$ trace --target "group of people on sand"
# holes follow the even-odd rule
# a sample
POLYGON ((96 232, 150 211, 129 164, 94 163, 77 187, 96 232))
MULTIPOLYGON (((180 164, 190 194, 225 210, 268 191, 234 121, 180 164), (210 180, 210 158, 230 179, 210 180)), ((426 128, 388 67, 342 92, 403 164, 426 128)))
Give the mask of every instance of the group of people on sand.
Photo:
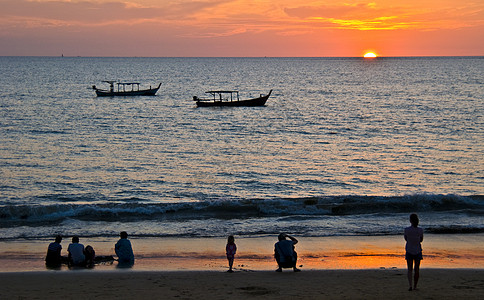
MULTIPOLYGON (((417 289, 417 285, 419 278, 419 271, 420 263, 423 258, 421 244, 423 240, 423 229, 419 226, 419 217, 415 214, 410 214, 410 220, 411 226, 404 229, 404 238, 406 242, 405 250, 406 250, 405 258, 407 262, 407 273, 409 285, 409 291, 417 289)), ((296 267, 297 261, 297 253, 294 246, 299 242, 296 238, 284 233, 278 234, 278 241, 274 246, 274 256, 278 266, 275 272, 282 272, 282 268, 292 268, 295 273, 301 271, 296 267)), ((95 260, 95 250, 89 245, 85 247, 79 243, 79 238, 74 236, 71 243, 68 247, 68 266, 93 267, 95 260)), ((120 233, 120 238, 115 245, 115 252, 118 257, 118 263, 122 265, 132 266, 134 263, 134 256, 131 243, 128 239, 128 234, 124 231, 120 233)), ((57 236, 54 243, 49 244, 45 263, 49 266, 60 266, 63 262, 63 258, 61 255, 62 246, 60 244, 62 240, 62 236, 57 236)), ((234 236, 228 236, 226 247, 226 255, 229 266, 228 272, 232 273, 234 261, 237 250, 234 236)))
MULTIPOLYGON (((282 272, 282 268, 293 268, 294 272, 298 272, 301 270, 296 267, 297 259, 297 253, 295 250, 295 246, 298 242, 297 239, 284 233, 278 234, 278 241, 275 245, 274 256, 278 265, 276 272, 282 272), (289 240, 285 239, 288 238, 289 240)), ((226 248, 226 255, 228 262, 229 266, 229 270, 226 272, 233 273, 233 265, 237 248, 235 243, 235 239, 232 235, 228 237, 226 248)))
MULTIPOLYGON (((57 268, 66 263, 70 267, 85 267, 92 268, 96 262, 107 260, 114 260, 113 256, 105 257, 96 257, 95 252, 92 246, 88 245, 85 248, 83 244, 79 243, 79 236, 72 236, 72 243, 70 243, 67 250, 68 254, 67 259, 61 255, 62 248, 61 244, 62 236, 57 235, 54 242, 50 243, 48 247, 46 258, 45 257, 46 266, 52 268, 57 268)), ((131 243, 128 239, 128 234, 124 231, 120 233, 120 238, 115 245, 115 252, 118 258, 118 265, 125 266, 132 266, 134 263, 134 255, 131 243)))
MULTIPOLYGON (((301 270, 296 267, 297 259, 297 253, 295 250, 295 245, 299 242, 296 238, 284 233, 280 233, 278 236, 278 241, 275 245, 274 252, 274 257, 278 265, 278 269, 276 269, 276 272, 282 272, 282 268, 293 268, 294 272, 298 272, 301 270)), ((229 269, 227 272, 233 273, 233 264, 237 248, 235 244, 235 240, 233 236, 229 236, 226 247, 226 254, 229 265, 229 269)))
MULTIPOLYGON (((419 225, 419 219, 417 214, 410 214, 410 220, 411 226, 405 228, 404 233, 404 238, 406 242, 405 249, 406 250, 405 257, 407 264, 407 274, 409 286, 409 291, 416 290, 419 279, 419 271, 420 263, 423 258, 421 244, 423 240, 423 229, 417 225, 419 225)), ((296 267, 297 259, 297 254, 295 250, 295 246, 298 242, 297 239, 282 232, 278 237, 278 241, 274 247, 274 256, 278 266, 275 272, 282 272, 282 268, 292 268, 296 272, 301 271, 296 267)), ((235 239, 232 235, 228 237, 226 248, 226 254, 229 266, 228 272, 233 273, 233 265, 237 248, 235 243, 235 239)))

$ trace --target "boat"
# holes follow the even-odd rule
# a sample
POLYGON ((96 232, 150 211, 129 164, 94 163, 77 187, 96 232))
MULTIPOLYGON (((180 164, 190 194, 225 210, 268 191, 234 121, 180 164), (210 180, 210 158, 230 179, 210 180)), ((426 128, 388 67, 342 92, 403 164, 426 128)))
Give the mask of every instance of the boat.
POLYGON ((154 96, 160 87, 161 83, 155 88, 150 87, 149 89, 140 89, 139 87, 140 83, 136 82, 126 82, 106 81, 102 81, 109 84, 109 90, 105 90, 97 88, 94 84, 91 89, 95 90, 97 96, 100 97, 125 96, 154 96), (117 89, 113 86, 116 84, 117 85, 117 89))
POLYGON ((226 106, 264 106, 271 94, 273 90, 269 90, 271 91, 265 95, 261 94, 260 97, 255 98, 251 99, 247 99, 243 100, 239 99, 239 91, 207 91, 206 93, 212 95, 207 98, 200 98, 194 95, 193 99, 198 107, 226 106))

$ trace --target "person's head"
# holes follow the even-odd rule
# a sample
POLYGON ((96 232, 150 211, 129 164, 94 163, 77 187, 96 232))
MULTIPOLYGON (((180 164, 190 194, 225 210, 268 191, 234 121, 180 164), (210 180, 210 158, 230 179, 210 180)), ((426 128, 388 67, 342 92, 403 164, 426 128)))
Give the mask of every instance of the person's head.
POLYGON ((121 233, 120 231, 120 238, 123 239, 127 239, 128 235, 126 231, 122 231, 121 233))
POLYGON ((93 247, 89 245, 88 244, 85 248, 85 252, 89 254, 92 254, 94 251, 93 247))
POLYGON ((418 214, 411 214, 410 217, 410 223, 411 223, 413 227, 417 227, 419 223, 419 219, 417 215, 418 214))
POLYGON ((62 239, 62 236, 61 235, 57 235, 55 238, 55 242, 57 243, 61 243, 62 239))
POLYGON ((73 236, 72 239, 72 243, 79 243, 79 237, 77 236, 73 236))
POLYGON ((227 244, 233 244, 235 241, 235 239, 233 235, 230 235, 228 238, 227 242, 229 243, 227 244))
POLYGON ((286 234, 284 233, 280 233, 278 236, 278 240, 281 241, 286 239, 286 234))

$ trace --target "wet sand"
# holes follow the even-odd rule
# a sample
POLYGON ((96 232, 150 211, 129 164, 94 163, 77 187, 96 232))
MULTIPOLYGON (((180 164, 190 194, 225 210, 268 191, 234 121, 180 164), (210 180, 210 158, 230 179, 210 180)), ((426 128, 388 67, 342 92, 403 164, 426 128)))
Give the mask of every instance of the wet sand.
MULTIPOLYGON (((469 234, 464 235, 426 235, 423 245, 424 249, 419 290, 409 292, 403 250, 404 242, 402 236, 301 238, 296 248, 299 254, 298 266, 303 270, 299 274, 286 269, 282 274, 274 272, 276 266, 272 256, 274 237, 244 238, 236 239, 238 250, 235 262, 235 273, 226 273, 227 263, 224 255, 225 239, 217 238, 131 238, 137 261, 132 269, 118 269, 116 263, 96 265, 94 269, 70 270, 65 266, 58 270, 46 270, 43 260, 49 241, 0 241, 0 299, 89 299, 93 298, 102 299, 202 299, 244 299, 248 298, 275 299, 400 299, 417 298, 440 299, 479 299, 484 293, 484 234, 469 234)), ((81 243, 93 245, 98 255, 114 255, 113 246, 117 239, 81 238, 81 243)), ((64 255, 69 242, 66 237, 62 243, 64 255)))
MULTIPOLYGON (((349 236, 347 237, 329 237, 299 238, 299 243, 296 247, 299 256, 298 265, 302 270, 354 269, 406 269, 404 257, 404 241, 402 236, 349 236)), ((226 240, 222 238, 131 238, 136 260, 134 271, 227 271, 227 261, 225 257, 225 248, 226 240)), ((484 234, 431 235, 427 234, 423 242, 424 258, 421 268, 450 268, 454 269, 471 268, 484 268, 484 234)), ((19 240, 15 241, 0 241, 0 272, 39 271, 45 270, 44 261, 45 253, 50 240, 19 240)), ((234 265, 237 270, 252 271, 273 271, 276 267, 273 255, 275 236, 253 238, 235 238, 238 249, 234 265)), ((114 255, 114 245, 118 238, 93 238, 81 237, 81 244, 94 246, 97 255, 114 255)), ((94 270, 107 271, 116 269, 116 263, 97 265, 94 270)), ((67 255, 66 251, 70 238, 64 237, 62 254, 67 255)), ((69 270, 64 266, 63 271, 69 270)))

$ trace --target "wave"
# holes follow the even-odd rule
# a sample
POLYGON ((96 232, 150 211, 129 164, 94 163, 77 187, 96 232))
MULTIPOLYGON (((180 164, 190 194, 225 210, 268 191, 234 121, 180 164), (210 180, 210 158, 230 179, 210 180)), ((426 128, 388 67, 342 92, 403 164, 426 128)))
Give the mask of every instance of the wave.
POLYGON ((109 222, 151 220, 167 220, 222 219, 244 219, 262 217, 306 216, 336 216, 395 213, 424 212, 461 212, 477 215, 484 215, 484 195, 467 196, 451 195, 426 195, 388 196, 332 196, 267 199, 213 200, 193 202, 147 203, 139 199, 118 200, 112 203, 67 203, 69 196, 59 203, 43 205, 16 205, 8 204, 0 206, 0 227, 18 226, 20 224, 29 225, 40 222, 56 223, 69 219, 74 219, 86 221, 102 221, 109 222))

